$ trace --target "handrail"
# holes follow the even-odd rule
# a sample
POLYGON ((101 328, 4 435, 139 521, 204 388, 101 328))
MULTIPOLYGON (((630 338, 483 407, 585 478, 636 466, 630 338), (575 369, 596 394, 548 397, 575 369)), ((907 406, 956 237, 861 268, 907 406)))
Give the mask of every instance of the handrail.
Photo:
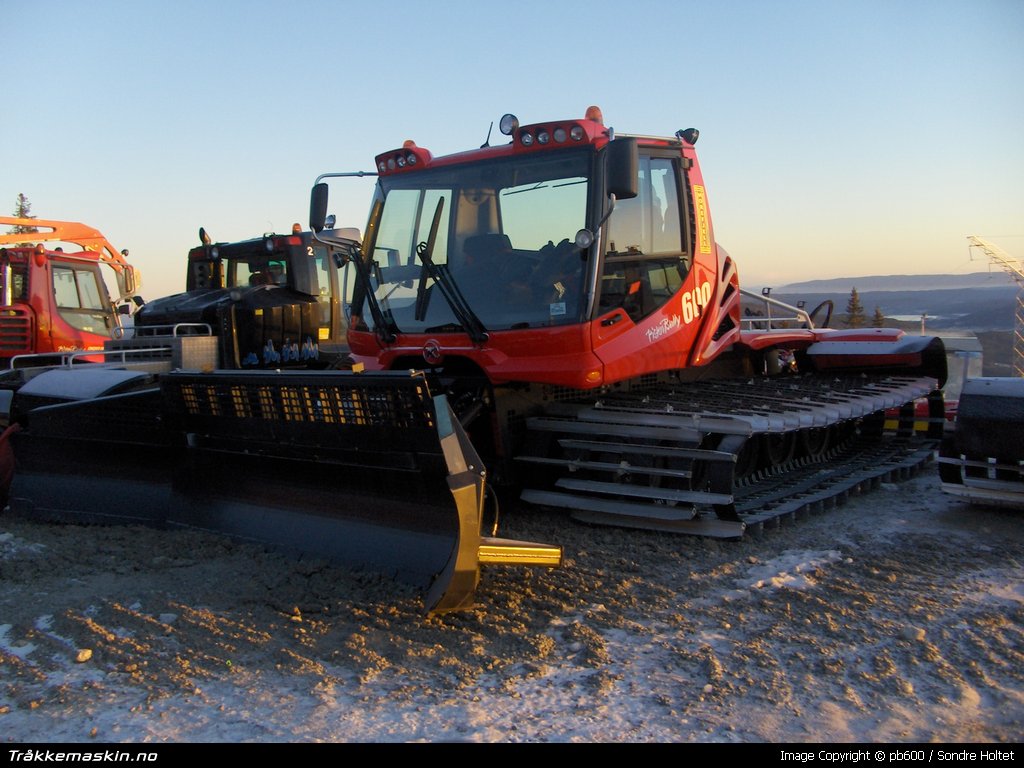
POLYGON ((131 326, 120 329, 122 334, 114 333, 114 338, 124 338, 124 333, 128 331, 134 331, 134 338, 141 338, 165 336, 196 335, 213 336, 212 326, 207 323, 179 323, 173 324, 146 326, 131 326), (187 329, 198 329, 204 333, 183 333, 187 329))
POLYGON ((144 354, 163 353, 172 353, 172 347, 165 347, 137 348, 128 348, 117 350, 82 350, 70 352, 52 353, 37 353, 17 355, 10 358, 10 369, 15 369, 21 361, 34 361, 52 360, 59 355, 60 363, 45 363, 49 366, 61 368, 72 368, 78 358, 89 358, 114 356, 115 360, 104 362, 118 362, 116 358, 121 357, 119 362, 127 364, 127 355, 140 356, 144 354))
POLYGON ((781 330, 783 326, 775 326, 776 323, 793 322, 805 324, 807 328, 813 329, 814 325, 808 313, 803 309, 763 294, 757 294, 741 288, 740 292, 742 296, 761 302, 765 307, 765 316, 741 318, 741 327, 745 325, 748 329, 769 330, 781 330), (773 317, 771 312, 772 306, 793 314, 784 316, 773 317))

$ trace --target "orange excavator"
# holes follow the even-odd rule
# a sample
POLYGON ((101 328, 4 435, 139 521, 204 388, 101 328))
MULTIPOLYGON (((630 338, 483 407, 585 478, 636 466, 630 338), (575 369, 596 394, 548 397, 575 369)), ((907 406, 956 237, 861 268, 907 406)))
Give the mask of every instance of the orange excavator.
POLYGON ((19 231, 0 233, 0 360, 9 361, 17 355, 54 353, 56 355, 102 350, 105 342, 123 333, 127 318, 137 302, 136 294, 141 284, 139 272, 127 262, 127 250, 118 251, 98 230, 80 223, 15 217, 0 217, 0 226, 9 226, 19 231), (109 293, 104 271, 113 276, 117 295, 109 293))

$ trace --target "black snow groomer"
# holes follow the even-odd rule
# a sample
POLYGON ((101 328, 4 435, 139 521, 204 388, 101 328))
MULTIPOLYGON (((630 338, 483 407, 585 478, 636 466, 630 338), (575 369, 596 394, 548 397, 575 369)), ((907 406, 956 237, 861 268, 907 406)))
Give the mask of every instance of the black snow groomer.
POLYGON ((943 491, 983 504, 1024 508, 1024 378, 994 377, 970 379, 965 383, 959 401, 954 432, 943 440, 940 452, 939 468, 943 491))

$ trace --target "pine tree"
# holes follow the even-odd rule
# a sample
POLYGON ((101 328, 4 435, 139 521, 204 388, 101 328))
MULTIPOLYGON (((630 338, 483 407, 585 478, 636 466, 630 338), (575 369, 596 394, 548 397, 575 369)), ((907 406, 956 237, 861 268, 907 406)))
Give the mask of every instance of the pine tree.
POLYGON ((876 328, 881 328, 885 326, 885 317, 880 308, 881 307, 876 306, 874 313, 872 322, 872 326, 876 328))
POLYGON ((859 328, 865 326, 865 314, 864 309, 860 301, 858 292, 854 286, 851 292, 846 311, 846 326, 850 328, 859 328))
MULTIPOLYGON (((31 213, 31 204, 28 199, 23 193, 19 193, 13 216, 19 218, 35 218, 31 213)), ((21 234, 34 233, 38 232, 38 228, 32 226, 18 225, 12 227, 9 231, 10 234, 21 234)))

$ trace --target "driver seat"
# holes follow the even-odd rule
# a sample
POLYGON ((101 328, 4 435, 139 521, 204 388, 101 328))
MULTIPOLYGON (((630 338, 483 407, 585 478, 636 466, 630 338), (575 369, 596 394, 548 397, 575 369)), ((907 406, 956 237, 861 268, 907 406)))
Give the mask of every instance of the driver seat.
POLYGON ((486 269, 497 268, 513 251, 508 235, 501 233, 488 233, 467 237, 463 248, 466 259, 466 265, 475 269, 486 269))

